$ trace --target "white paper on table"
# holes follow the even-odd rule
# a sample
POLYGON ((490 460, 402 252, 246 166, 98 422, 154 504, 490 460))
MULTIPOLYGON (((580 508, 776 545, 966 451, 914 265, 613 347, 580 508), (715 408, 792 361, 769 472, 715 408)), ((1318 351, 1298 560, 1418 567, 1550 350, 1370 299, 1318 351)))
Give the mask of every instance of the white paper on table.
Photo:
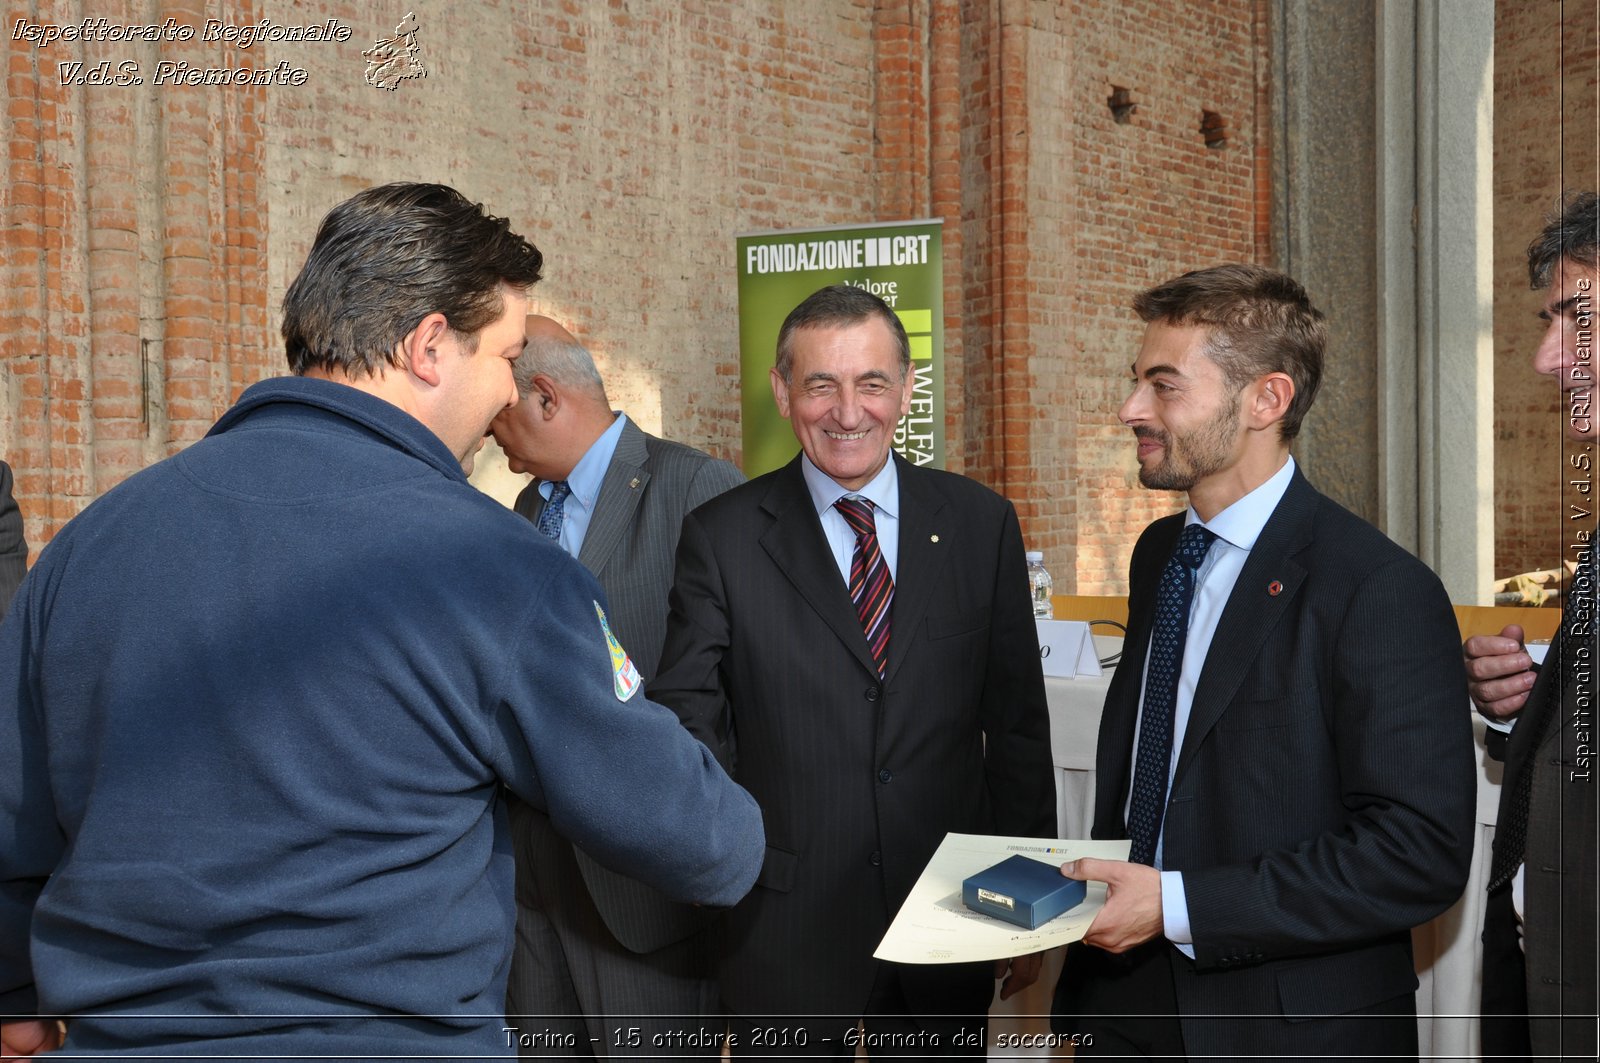
POLYGON ((1043 673, 1047 676, 1062 678, 1099 677, 1103 673, 1089 623, 1082 621, 1061 621, 1041 618, 1036 621, 1043 673))
POLYGON ((999 959, 1029 954, 1080 940, 1105 902, 1106 884, 1089 881, 1085 901, 1033 931, 966 908, 961 897, 963 880, 1017 853, 1055 865, 1081 857, 1127 860, 1130 841, 1059 840, 950 833, 946 836, 911 891, 874 954, 875 958, 904 963, 952 963, 999 959))

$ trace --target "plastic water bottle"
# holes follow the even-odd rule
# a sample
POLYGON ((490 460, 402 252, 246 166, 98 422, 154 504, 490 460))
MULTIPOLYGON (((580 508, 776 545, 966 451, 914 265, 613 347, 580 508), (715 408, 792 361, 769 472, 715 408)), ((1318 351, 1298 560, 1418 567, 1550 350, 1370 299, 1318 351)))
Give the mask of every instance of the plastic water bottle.
POLYGON ((1043 562, 1043 553, 1039 551, 1027 551, 1025 556, 1035 619, 1049 619, 1053 617, 1053 605, 1052 601, 1053 581, 1043 562))

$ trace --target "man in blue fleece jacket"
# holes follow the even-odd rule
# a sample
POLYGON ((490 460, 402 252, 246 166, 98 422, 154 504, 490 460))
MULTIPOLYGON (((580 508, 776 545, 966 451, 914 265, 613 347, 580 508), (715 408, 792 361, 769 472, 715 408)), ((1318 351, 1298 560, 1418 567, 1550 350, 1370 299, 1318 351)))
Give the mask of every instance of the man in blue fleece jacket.
MULTIPOLYGON (((610 632, 598 583, 527 521, 468 486, 462 468, 495 415, 518 399, 511 375, 542 256, 531 244, 450 188, 392 184, 359 194, 329 213, 283 307, 290 376, 253 385, 200 443, 120 484, 65 527, 42 552, 0 631, 0 1015, 66 1016, 66 1048, 89 1053, 458 1057, 513 1054, 524 1035, 501 1018, 513 928, 512 859, 501 786, 541 809, 584 851, 679 900, 729 906, 750 888, 764 852, 759 810, 668 711, 644 699, 637 673, 610 632)), ((8 1051, 51 1046, 55 1023, 28 1020, 0 1027, 8 1051)))

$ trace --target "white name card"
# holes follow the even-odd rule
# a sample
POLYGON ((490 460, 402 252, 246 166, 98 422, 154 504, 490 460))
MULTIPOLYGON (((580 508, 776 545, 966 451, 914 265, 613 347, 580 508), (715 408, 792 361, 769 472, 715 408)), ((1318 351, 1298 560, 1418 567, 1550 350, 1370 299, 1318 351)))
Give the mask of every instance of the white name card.
POLYGON ((1043 673, 1047 676, 1065 678, 1102 676, 1102 672, 1088 622, 1081 621, 1064 621, 1036 619, 1043 673))

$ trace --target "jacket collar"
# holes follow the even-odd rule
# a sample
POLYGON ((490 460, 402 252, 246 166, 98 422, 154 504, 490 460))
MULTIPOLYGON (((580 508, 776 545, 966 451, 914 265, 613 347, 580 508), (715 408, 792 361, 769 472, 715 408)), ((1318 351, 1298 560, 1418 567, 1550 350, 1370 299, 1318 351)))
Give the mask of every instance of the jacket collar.
POLYGON ((600 573, 630 527, 652 474, 646 468, 649 456, 645 433, 629 418, 624 418, 621 432, 603 477, 577 559, 593 572, 600 573))
POLYGON ((206 435, 218 435, 234 429, 264 410, 271 414, 313 410, 323 411, 372 432, 394 447, 434 467, 449 478, 466 483, 467 478, 460 465, 439 437, 414 417, 390 403, 351 386, 317 378, 290 376, 264 380, 246 389, 235 404, 212 427, 206 435))

